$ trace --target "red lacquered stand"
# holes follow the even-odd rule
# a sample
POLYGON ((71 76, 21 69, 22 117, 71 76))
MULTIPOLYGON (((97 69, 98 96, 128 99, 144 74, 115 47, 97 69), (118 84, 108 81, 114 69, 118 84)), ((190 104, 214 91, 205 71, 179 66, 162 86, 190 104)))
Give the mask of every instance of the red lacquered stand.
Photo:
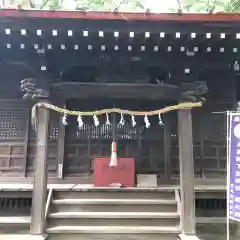
POLYGON ((114 184, 119 184, 124 187, 134 187, 135 185, 135 162, 134 158, 119 158, 117 159, 118 163, 117 166, 113 166, 111 167, 109 166, 110 160, 110 158, 95 158, 94 161, 94 186, 97 187, 108 187, 114 184))

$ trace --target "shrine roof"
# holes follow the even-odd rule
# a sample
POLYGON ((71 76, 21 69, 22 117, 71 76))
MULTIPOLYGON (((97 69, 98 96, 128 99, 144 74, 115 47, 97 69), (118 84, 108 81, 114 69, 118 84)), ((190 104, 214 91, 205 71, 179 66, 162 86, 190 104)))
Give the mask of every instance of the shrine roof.
POLYGON ((76 19, 99 20, 114 20, 137 21, 168 21, 191 22, 240 22, 240 14, 236 13, 225 13, 221 12, 217 13, 185 13, 181 14, 177 13, 140 13, 108 12, 97 12, 89 11, 91 12, 79 11, 61 11, 39 10, 33 10, 11 9, 0 9, 0 17, 21 18, 31 18, 54 19, 76 19))

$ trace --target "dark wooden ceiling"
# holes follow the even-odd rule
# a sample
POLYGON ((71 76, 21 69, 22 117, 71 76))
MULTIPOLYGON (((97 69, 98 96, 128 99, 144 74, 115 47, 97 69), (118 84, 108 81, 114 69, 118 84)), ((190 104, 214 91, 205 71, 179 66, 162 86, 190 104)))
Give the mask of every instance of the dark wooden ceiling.
POLYGON ((130 65, 136 65, 141 69, 153 66, 157 66, 167 72, 174 73, 177 75, 184 75, 215 68, 233 71, 235 61, 239 60, 240 25, 236 22, 232 22, 220 21, 216 22, 210 21, 199 21, 195 22, 183 21, 126 21, 125 19, 109 20, 103 19, 99 20, 85 19, 59 19, 3 17, 0 16, 0 59, 3 64, 21 64, 35 72, 42 72, 50 74, 56 78, 62 78, 62 75, 70 69, 76 66, 96 66, 101 69, 112 68, 121 66, 124 68, 130 65))

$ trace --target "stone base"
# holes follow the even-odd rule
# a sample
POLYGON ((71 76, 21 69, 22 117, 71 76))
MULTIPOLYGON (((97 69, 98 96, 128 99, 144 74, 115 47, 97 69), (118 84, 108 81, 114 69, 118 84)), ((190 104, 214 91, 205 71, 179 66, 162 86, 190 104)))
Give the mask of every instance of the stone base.
POLYGON ((3 240, 3 239, 6 240, 43 240, 47 239, 47 235, 38 235, 22 234, 5 234, 1 235, 0 233, 0 239, 3 240))
POLYGON ((182 240, 201 240, 195 235, 191 235, 179 234, 179 239, 182 240))
POLYGON ((156 188, 157 186, 157 175, 153 174, 138 174, 137 177, 137 187, 147 187, 147 188, 151 187, 156 188))

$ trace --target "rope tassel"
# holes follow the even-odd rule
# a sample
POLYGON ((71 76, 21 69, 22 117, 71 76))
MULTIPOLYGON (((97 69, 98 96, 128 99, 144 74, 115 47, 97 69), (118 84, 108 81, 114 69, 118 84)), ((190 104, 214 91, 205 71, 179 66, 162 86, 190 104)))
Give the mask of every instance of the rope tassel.
POLYGON ((109 118, 109 116, 107 112, 106 114, 106 125, 111 125, 109 118))
POLYGON ((67 115, 65 113, 64 116, 62 118, 62 124, 65 126, 67 126, 67 115))
POLYGON ((160 126, 164 126, 164 125, 160 112, 159 114, 159 124, 160 126))
POLYGON ((95 115, 94 114, 93 118, 95 126, 97 127, 101 124, 100 123, 97 116, 95 115))
POLYGON ((118 165, 117 156, 117 145, 115 141, 113 142, 112 143, 112 147, 111 151, 112 149, 111 156, 111 157, 109 165, 111 167, 117 166, 118 165))
POLYGON ((146 128, 149 128, 150 126, 150 122, 147 115, 145 115, 144 120, 146 128))
POLYGON ((121 113, 121 118, 119 122, 120 125, 124 126, 125 122, 123 115, 123 113, 121 113))
POLYGON ((136 123, 134 115, 132 115, 132 126, 135 127, 136 125, 136 123))
POLYGON ((78 122, 78 126, 80 130, 82 128, 84 124, 81 116, 79 115, 77 120, 78 122))

